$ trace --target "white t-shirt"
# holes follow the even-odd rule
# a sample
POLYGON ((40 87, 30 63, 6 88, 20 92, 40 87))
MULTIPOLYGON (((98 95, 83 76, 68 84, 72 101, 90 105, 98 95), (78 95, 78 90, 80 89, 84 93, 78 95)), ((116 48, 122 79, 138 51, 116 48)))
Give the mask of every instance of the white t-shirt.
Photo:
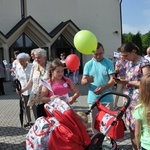
MULTIPOLYGON (((25 87, 30 77, 30 76, 32 65, 31 63, 28 63, 26 68, 24 70, 23 67, 21 65, 17 65, 16 70, 15 68, 16 74, 16 78, 19 80, 22 87, 23 89, 25 87)), ((21 94, 28 96, 26 95, 30 95, 30 93, 31 89, 30 89, 28 90, 27 90, 21 94)))

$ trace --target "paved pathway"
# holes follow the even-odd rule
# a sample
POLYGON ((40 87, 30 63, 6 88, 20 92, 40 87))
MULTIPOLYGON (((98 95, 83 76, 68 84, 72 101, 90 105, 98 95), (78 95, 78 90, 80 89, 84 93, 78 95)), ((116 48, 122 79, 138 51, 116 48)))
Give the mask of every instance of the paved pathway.
MULTIPOLYGON (((19 96, 14 92, 10 82, 4 82, 5 90, 6 95, 2 96, 0 96, 0 150, 25 150, 25 137, 28 131, 28 129, 24 129, 20 128, 19 113, 19 96)), ((88 108, 88 106, 86 102, 87 94, 87 88, 88 87, 79 85, 80 91, 81 89, 81 94, 80 99, 79 97, 77 101, 73 106, 73 107, 75 110, 79 110, 86 111, 88 108)), ((131 145, 130 140, 129 133, 127 130, 123 139, 117 142, 120 150, 131 150, 131 145)))

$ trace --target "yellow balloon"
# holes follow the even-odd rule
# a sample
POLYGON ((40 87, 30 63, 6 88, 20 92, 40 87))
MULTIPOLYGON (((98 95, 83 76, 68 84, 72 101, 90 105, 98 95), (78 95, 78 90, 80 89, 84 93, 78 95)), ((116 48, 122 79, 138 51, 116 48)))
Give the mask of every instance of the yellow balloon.
POLYGON ((74 45, 76 49, 80 52, 84 54, 90 54, 94 53, 97 47, 97 41, 98 43, 96 36, 91 32, 87 30, 82 30, 78 32, 77 32, 74 37, 74 45))

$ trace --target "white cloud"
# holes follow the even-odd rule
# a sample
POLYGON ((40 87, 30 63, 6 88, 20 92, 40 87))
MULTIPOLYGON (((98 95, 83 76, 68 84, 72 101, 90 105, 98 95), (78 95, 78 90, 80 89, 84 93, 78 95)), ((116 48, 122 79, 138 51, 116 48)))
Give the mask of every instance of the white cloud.
POLYGON ((132 32, 130 33, 137 34, 135 33, 140 32, 142 34, 144 34, 148 32, 149 30, 150 32, 150 28, 141 26, 131 26, 127 24, 123 24, 122 26, 123 30, 123 33, 127 33, 132 32))

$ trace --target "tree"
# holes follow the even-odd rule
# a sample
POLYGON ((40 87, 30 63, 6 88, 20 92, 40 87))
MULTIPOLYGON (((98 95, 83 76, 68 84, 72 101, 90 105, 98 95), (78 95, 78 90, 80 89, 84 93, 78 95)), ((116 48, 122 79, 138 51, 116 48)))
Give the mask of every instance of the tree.
POLYGON ((133 42, 132 41, 133 34, 131 33, 127 33, 129 34, 123 34, 122 39, 123 43, 129 42, 133 42))
POLYGON ((146 32, 148 33, 142 35, 140 32, 136 32, 138 33, 134 35, 135 34, 130 33, 126 34, 122 34, 122 39, 123 43, 128 42, 132 42, 136 44, 140 49, 141 50, 141 54, 145 55, 146 53, 147 46, 148 48, 150 45, 150 31, 146 32))
POLYGON ((143 52, 143 49, 142 44, 141 35, 139 31, 136 35, 133 35, 132 39, 132 43, 136 44, 139 48, 140 49, 140 53, 142 56, 143 52))
POLYGON ((141 39, 142 37, 143 49, 144 54, 146 54, 146 50, 148 46, 149 48, 150 44, 150 30, 149 32, 143 35, 142 35, 141 39))

